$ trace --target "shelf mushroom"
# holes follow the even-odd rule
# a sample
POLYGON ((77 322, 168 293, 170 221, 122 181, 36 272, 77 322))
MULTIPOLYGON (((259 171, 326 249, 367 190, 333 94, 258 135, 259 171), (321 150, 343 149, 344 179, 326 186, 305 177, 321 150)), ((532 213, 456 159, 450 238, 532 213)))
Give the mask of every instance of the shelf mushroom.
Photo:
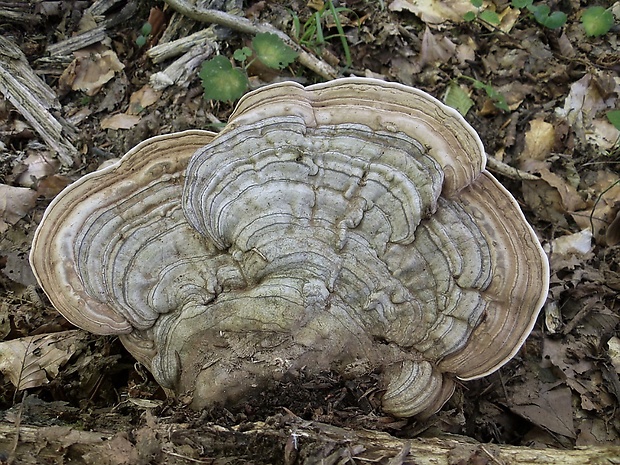
POLYGON ((30 257, 35 276, 55 307, 72 323, 96 334, 118 334, 126 348, 153 373, 156 380, 171 393, 192 395, 193 407, 236 402, 302 369, 308 378, 330 369, 350 379, 374 371, 381 372, 382 410, 398 417, 429 415, 441 408, 453 392, 455 379, 469 380, 491 374, 513 357, 530 333, 547 293, 549 273, 545 254, 513 197, 485 168, 485 152, 477 134, 458 113, 418 89, 372 79, 346 78, 307 87, 288 82, 268 86, 244 96, 220 134, 196 130, 155 137, 138 145, 114 165, 80 178, 50 204, 36 232, 30 257))

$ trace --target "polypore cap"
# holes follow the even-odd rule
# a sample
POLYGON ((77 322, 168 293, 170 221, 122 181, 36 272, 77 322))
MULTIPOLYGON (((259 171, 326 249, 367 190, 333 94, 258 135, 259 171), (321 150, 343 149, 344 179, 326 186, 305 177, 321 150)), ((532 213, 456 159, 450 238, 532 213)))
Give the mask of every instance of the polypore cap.
POLYGON ((485 153, 479 136, 458 113, 420 90, 372 79, 347 78, 307 87, 289 82, 270 85, 244 96, 220 134, 192 131, 149 139, 128 153, 118 164, 82 178, 62 192, 50 205, 34 238, 31 261, 36 277, 56 308, 74 324, 100 334, 118 334, 129 351, 150 368, 160 385, 178 393, 192 392, 195 407, 244 399, 259 387, 272 385, 286 374, 304 370, 309 377, 329 369, 348 377, 381 370, 384 410, 397 416, 427 415, 439 409, 454 390, 454 378, 472 379, 494 372, 516 354, 530 332, 546 296, 549 276, 547 259, 535 235, 511 194, 485 169, 485 153))

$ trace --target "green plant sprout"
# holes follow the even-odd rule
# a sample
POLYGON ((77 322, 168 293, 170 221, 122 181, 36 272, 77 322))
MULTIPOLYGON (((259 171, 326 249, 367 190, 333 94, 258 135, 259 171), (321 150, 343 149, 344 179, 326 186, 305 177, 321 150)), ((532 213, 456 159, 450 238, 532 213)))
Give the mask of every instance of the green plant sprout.
POLYGON ((447 89, 443 100, 445 104, 455 109, 463 116, 465 116, 474 104, 474 102, 464 90, 454 81, 450 83, 447 89))
POLYGON ((473 88, 483 90, 486 94, 491 100, 494 106, 499 109, 505 111, 510 111, 505 96, 498 91, 491 85, 483 82, 471 77, 467 76, 460 76, 460 78, 467 80, 473 83, 473 88))
POLYGON ((536 21, 541 25, 550 29, 556 29, 564 25, 567 20, 567 15, 560 11, 551 12, 550 7, 545 4, 534 5, 532 0, 512 0, 511 5, 516 8, 520 9, 525 8, 531 13, 536 21))
POLYGON ((607 33, 612 27, 614 23, 614 18, 611 12, 603 7, 599 6, 593 6, 586 9, 582 15, 581 20, 582 24, 587 35, 593 37, 601 36, 607 33))
POLYGON ((345 57, 345 62, 347 67, 352 67, 352 61, 350 48, 339 17, 339 13, 352 12, 351 9, 344 7, 335 7, 332 0, 328 0, 320 10, 316 12, 302 25, 300 19, 294 12, 289 10, 293 18, 293 36, 298 43, 318 53, 327 40, 337 37, 340 39, 345 57), (323 29, 323 23, 331 16, 337 31, 336 34, 325 36, 323 29))
POLYGON ((259 33, 252 39, 251 47, 244 47, 233 52, 233 59, 241 63, 241 67, 235 67, 226 57, 219 55, 203 63, 199 76, 204 90, 204 98, 214 100, 231 102, 239 98, 247 91, 249 84, 247 70, 256 59, 268 67, 280 70, 291 64, 298 56, 297 52, 283 42, 281 38, 274 34, 268 33, 259 33), (253 56, 252 60, 246 63, 253 56))
MULTIPOLYGON (((444 97, 444 103, 458 111, 464 116, 474 104, 473 100, 460 88, 456 82, 453 82, 448 88, 444 97)), ((489 84, 483 82, 468 76, 460 76, 459 79, 464 79, 472 83, 474 88, 483 90, 490 99, 495 107, 501 110, 506 111, 510 111, 504 95, 499 92, 489 84)))
POLYGON ((477 12, 471 11, 467 12, 464 16, 464 20, 470 22, 478 19, 495 26, 500 24, 501 21, 499 16, 496 12, 486 9, 482 9, 483 4, 483 0, 470 0, 472 5, 477 9, 477 12))
POLYGON ((136 39, 136 43, 139 47, 143 47, 146 43, 149 35, 151 34, 152 30, 152 26, 149 22, 145 22, 141 28, 140 33, 140 34, 136 39))
POLYGON ((608 119, 613 126, 620 131, 620 110, 611 110, 606 113, 607 120, 608 119))
MULTIPOLYGON (((543 26, 551 29, 555 29, 563 26, 566 22, 567 18, 566 14, 560 11, 551 12, 550 7, 545 4, 534 5, 533 0, 512 0, 511 6, 518 9, 527 9, 533 16, 536 21, 543 26)), ((483 9, 483 0, 470 0, 471 3, 478 11, 469 11, 462 17, 467 21, 473 21, 478 19, 495 26, 499 25, 501 21, 499 15, 492 10, 483 9)))

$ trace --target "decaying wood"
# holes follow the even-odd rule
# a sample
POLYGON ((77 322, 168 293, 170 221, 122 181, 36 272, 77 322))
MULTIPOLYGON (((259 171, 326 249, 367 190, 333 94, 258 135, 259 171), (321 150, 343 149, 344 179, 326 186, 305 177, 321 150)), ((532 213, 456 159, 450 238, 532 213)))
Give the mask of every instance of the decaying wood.
POLYGON ((106 33, 106 29, 103 25, 95 28, 62 41, 55 44, 52 44, 47 47, 47 52, 52 56, 63 55, 67 55, 74 51, 102 41, 107 37, 106 33))
MULTIPOLYGON (((66 426, 41 427, 21 425, 15 456, 15 463, 25 464, 46 463, 64 463, 71 457, 71 463, 88 465, 104 463, 112 465, 128 464, 139 457, 144 457, 146 444, 153 464, 222 463, 278 463, 293 464, 376 463, 430 465, 444 465, 460 463, 579 465, 590 463, 620 464, 620 446, 584 447, 571 450, 543 449, 492 444, 483 444, 461 436, 405 439, 395 437, 383 432, 347 429, 288 417, 246 424, 229 428, 210 423, 193 428, 186 424, 153 422, 130 432, 111 433, 96 431, 82 431, 66 426)), ((15 439, 16 427, 3 421, 0 425, 0 451, 10 451, 15 439)))
POLYGON ((518 169, 498 160, 492 156, 487 155, 487 167, 491 172, 505 176, 511 179, 520 180, 540 180, 540 177, 526 172, 518 169))
POLYGON ((18 47, 6 38, 0 36, 0 91, 12 104, 28 122, 55 153, 63 164, 69 166, 73 164, 73 156, 78 152, 66 135, 67 129, 50 111, 59 107, 54 91, 34 73, 25 56, 18 47))
POLYGON ((215 43, 217 37, 214 31, 214 25, 187 36, 167 43, 162 43, 153 47, 147 51, 147 55, 154 63, 158 63, 185 53, 194 48, 203 48, 215 43))
POLYGON ((40 22, 42 18, 41 16, 33 13, 35 6, 32 2, 0 1, 0 16, 6 20, 15 22, 31 24, 40 22))
POLYGON ((333 79, 338 76, 338 72, 331 66, 303 49, 286 34, 278 29, 268 24, 255 24, 246 18, 237 16, 221 11, 201 8, 190 4, 183 0, 166 0, 166 3, 175 10, 197 21, 217 24, 243 33, 254 34, 266 32, 278 35, 282 40, 299 53, 298 59, 301 64, 327 80, 333 79))
POLYGON ((107 37, 106 30, 130 18, 137 10, 137 6, 135 2, 128 2, 120 12, 101 22, 99 26, 76 35, 60 42, 47 46, 47 52, 52 56, 69 54, 74 51, 102 41, 107 37))

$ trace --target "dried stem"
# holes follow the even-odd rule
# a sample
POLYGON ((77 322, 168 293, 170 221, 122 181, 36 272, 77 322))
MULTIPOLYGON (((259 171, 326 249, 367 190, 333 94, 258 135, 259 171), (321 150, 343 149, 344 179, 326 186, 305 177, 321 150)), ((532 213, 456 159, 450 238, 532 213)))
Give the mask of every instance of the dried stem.
POLYGON ((170 7, 182 14, 197 21, 216 24, 226 27, 239 32, 250 34, 254 34, 267 32, 278 35, 283 41, 296 50, 299 54, 299 62, 304 66, 311 70, 325 79, 330 80, 338 77, 338 72, 328 64, 306 51, 301 47, 286 34, 278 29, 268 24, 255 24, 251 21, 245 18, 220 11, 211 9, 206 9, 191 5, 186 0, 165 0, 170 7))

